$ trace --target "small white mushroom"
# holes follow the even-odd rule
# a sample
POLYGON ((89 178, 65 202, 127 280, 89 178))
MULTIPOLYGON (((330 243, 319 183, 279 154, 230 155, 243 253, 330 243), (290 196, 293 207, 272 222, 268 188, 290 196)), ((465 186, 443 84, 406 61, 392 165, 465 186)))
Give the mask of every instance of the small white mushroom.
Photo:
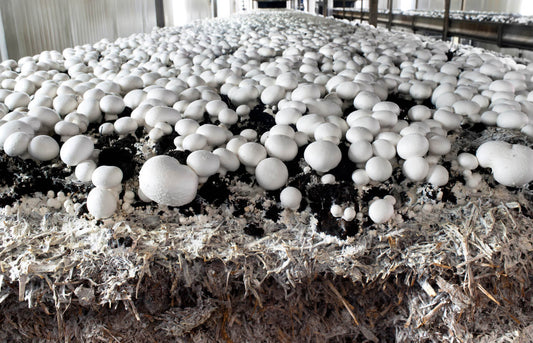
POLYGON ((404 161, 402 169, 404 174, 407 178, 413 181, 421 181, 425 179, 428 174, 429 170, 429 165, 426 159, 422 157, 417 156, 413 157, 410 157, 404 161))
POLYGON ((114 133, 115 129, 113 124, 108 122, 104 123, 99 126, 99 133, 104 136, 111 135, 114 133))
POLYGON ((302 194, 301 193, 297 188, 293 187, 286 187, 281 191, 280 196, 280 201, 283 208, 285 208, 293 210, 297 210, 300 206, 302 198, 302 194))
MULTIPOLYGON (((255 176, 257 181, 260 186, 266 190, 276 190, 284 186, 288 179, 288 169, 282 161, 274 157, 261 160, 257 165, 255 169, 255 176)), ((246 143, 249 144, 255 144, 253 143, 246 143)))
POLYGON ((468 153, 461 153, 457 156, 457 160, 460 166, 466 170, 472 170, 476 169, 479 165, 478 161, 475 155, 468 153))
POLYGON ((362 91, 358 93, 353 102, 355 108, 358 109, 371 110, 377 103, 381 102, 381 99, 375 94, 368 91, 362 91))
POLYGON ((169 156, 164 155, 160 155, 151 158, 145 162, 141 168, 139 175, 139 190, 148 198, 160 204, 172 206, 182 206, 189 203, 195 198, 198 186, 198 175, 189 167, 181 164, 175 159, 169 156))
POLYGON ((298 152, 298 146, 295 141, 291 138, 287 136, 283 135, 272 134, 266 139, 265 146, 268 155, 278 158, 283 161, 289 161, 293 160, 296 156, 298 152))
POLYGON ((91 178, 92 183, 97 187, 108 189, 113 189, 117 187, 121 184, 123 177, 123 173, 121 169, 115 166, 108 166, 105 165, 97 167, 92 173, 91 178))
POLYGON ((412 133, 404 136, 399 140, 396 148, 398 156, 404 159, 407 159, 411 157, 417 157, 424 156, 429 150, 429 142, 426 137, 420 134, 416 133, 412 133))
POLYGON ((215 125, 209 124, 204 124, 199 127, 196 131, 196 133, 201 134, 205 136, 207 140, 209 145, 213 147, 219 146, 225 143, 228 137, 224 128, 215 125))
POLYGON ((92 160, 81 161, 76 167, 75 170, 75 175, 78 180, 82 182, 90 182, 92 179, 92 175, 97 166, 95 162, 92 160))
POLYGON ((87 136, 83 135, 77 135, 68 139, 62 146, 60 150, 60 158, 66 165, 71 166, 75 166, 82 161, 86 160, 90 158, 94 150, 94 144, 91 139, 87 136))
POLYGON ((260 161, 264 160, 267 156, 267 152, 263 145, 253 142, 248 142, 241 145, 238 149, 238 156, 241 163, 245 166, 252 169, 256 167, 260 161))
POLYGON ((336 204, 333 204, 330 209, 330 212, 333 217, 338 218, 342 217, 343 213, 343 211, 342 207, 336 204))
POLYGON ((54 127, 54 132, 58 135, 66 137, 71 137, 76 135, 80 133, 80 128, 75 124, 71 122, 68 122, 64 120, 60 120, 62 121, 57 122, 54 127))
POLYGON ((114 130, 120 135, 126 135, 132 133, 136 131, 138 127, 137 121, 130 117, 124 117, 117 119, 114 123, 114 130))
POLYGON ((385 199, 378 199, 371 203, 369 207, 369 216, 372 221, 377 224, 381 224, 386 222, 392 218, 394 214, 394 209, 393 204, 389 201, 385 199))
POLYGON ((356 213, 355 209, 352 207, 347 207, 344 211, 342 217, 343 220, 348 221, 348 222, 353 220, 354 218, 355 220, 356 213))
POLYGON ((30 142, 28 146, 28 152, 31 157, 39 161, 48 161, 56 158, 59 154, 60 149, 59 145, 56 140, 51 137, 47 135, 40 135, 33 138, 30 142))
POLYGON ((304 158, 307 163, 312 168, 318 172, 324 173, 336 167, 340 162, 342 158, 341 152, 337 145, 329 141, 315 141, 307 146, 304 152, 304 158))
POLYGON ((186 161, 188 166, 198 175, 200 184, 206 182, 210 176, 216 174, 220 167, 220 160, 218 156, 208 151, 204 150, 198 150, 189 154, 186 161))
POLYGON ((349 148, 348 153, 348 157, 352 162, 357 163, 362 163, 368 161, 373 155, 373 147, 368 141, 364 140, 360 140, 352 143, 349 148))
POLYGON ((95 187, 89 193, 87 200, 87 208, 89 212, 95 219, 99 219, 111 217, 117 209, 117 199, 115 193, 111 190, 95 187))
POLYGON ((439 187, 443 186, 447 184, 449 179, 449 174, 448 170, 444 167, 440 165, 432 165, 434 166, 430 166, 427 177, 426 181, 431 184, 435 186, 439 187))
POLYGON ((226 172, 233 172, 237 170, 240 166, 240 162, 236 154, 229 150, 225 148, 217 148, 212 152, 219 157, 220 163, 220 167, 218 171, 221 175, 225 175, 226 172))
POLYGON ((352 179, 355 185, 359 186, 363 186, 368 184, 370 181, 370 179, 365 169, 356 169, 352 174, 352 179))
POLYGON ((381 182, 386 180, 391 177, 392 173, 392 167, 391 163, 387 160, 381 157, 376 156, 371 158, 366 162, 365 166, 365 170, 369 178, 374 181, 381 182))
POLYGON ((320 179, 321 183, 324 184, 335 184, 336 180, 335 176, 332 174, 324 174, 320 179))
POLYGON ((9 156, 19 156, 24 154, 27 150, 29 144, 32 138, 32 135, 26 132, 15 132, 8 136, 4 143, 3 148, 5 153, 9 156))

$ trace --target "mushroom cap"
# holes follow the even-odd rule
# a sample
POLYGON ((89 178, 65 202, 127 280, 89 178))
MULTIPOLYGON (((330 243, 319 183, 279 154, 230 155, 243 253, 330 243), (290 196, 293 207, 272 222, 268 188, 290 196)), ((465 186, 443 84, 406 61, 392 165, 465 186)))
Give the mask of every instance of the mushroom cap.
POLYGON ((216 173, 219 169, 220 165, 220 161, 219 157, 211 152, 204 150, 198 150, 189 154, 186 161, 188 166, 200 177, 208 177, 216 173))
POLYGON ((275 190, 280 188, 284 186, 288 179, 288 170, 286 166, 280 159, 273 157, 261 160, 257 165, 255 169, 255 176, 258 183, 261 187, 267 190, 275 190))
POLYGON ((302 198, 302 193, 297 188, 293 187, 286 187, 281 191, 280 196, 280 200, 282 207, 294 210, 297 210, 300 206, 302 198))
POLYGON ((272 134, 267 137, 265 144, 265 147, 267 152, 270 156, 278 158, 283 161, 289 161, 293 160, 296 156, 298 152, 298 146, 294 140, 294 139, 284 135, 272 135, 272 134))
POLYGON ((426 159, 422 157, 417 156, 411 157, 405 160, 402 168, 404 175, 408 178, 413 181, 421 181, 425 179, 428 174, 429 170, 429 165, 426 159))
POLYGON ((373 202, 369 207, 369 216, 374 223, 379 224, 383 223, 389 220, 394 214, 394 208, 391 202, 385 199, 378 199, 373 202))
POLYGON ((89 159, 92 154, 94 150, 94 144, 91 139, 87 136, 83 135, 77 135, 68 139, 62 146, 60 150, 60 157, 63 162, 69 166, 74 166, 83 161, 89 159))
POLYGON ((93 172, 91 176, 91 180, 93 184, 97 187, 108 189, 112 189, 119 186, 121 184, 123 177, 123 173, 121 169, 115 166, 102 165, 96 168, 93 172))
POLYGON ((151 158, 145 162, 141 168, 139 176, 139 188, 146 197, 160 204, 172 206, 182 206, 189 203, 195 198, 198 186, 198 175, 189 167, 181 164, 175 159, 169 156, 164 155, 160 155, 151 158))
POLYGON ((87 208, 90 214, 97 219, 105 218, 109 217, 113 215, 117 208, 117 199, 115 193, 111 190, 98 187, 94 187, 89 193, 87 199, 87 208))
POLYGON ((59 153, 60 149, 59 145, 56 140, 51 137, 47 135, 38 135, 31 140, 28 146, 28 152, 32 158, 41 161, 48 161, 53 159, 57 157, 59 153))
POLYGON ((396 147, 398 156, 404 159, 407 159, 411 157, 424 156, 429 150, 429 143, 428 139, 424 136, 418 133, 412 133, 404 136, 399 140, 396 147))
POLYGON ((308 163, 310 167, 317 171, 322 173, 327 172, 332 169, 336 167, 340 162, 342 158, 341 151, 337 145, 329 141, 315 141, 307 146, 304 152, 304 160, 308 163))
POLYGON ((32 135, 26 132, 15 132, 8 136, 3 145, 4 152, 9 156, 19 156, 25 153, 32 138, 32 135))
POLYGON ((378 156, 376 156, 371 158, 366 162, 365 166, 365 170, 369 178, 374 181, 381 182, 386 180, 391 177, 392 173, 392 167, 391 163, 387 160, 378 156))
POLYGON ((241 163, 247 167, 255 168, 258 164, 261 161, 267 157, 267 152, 264 146, 258 143, 252 142, 248 142, 241 145, 238 149, 238 156, 241 163))

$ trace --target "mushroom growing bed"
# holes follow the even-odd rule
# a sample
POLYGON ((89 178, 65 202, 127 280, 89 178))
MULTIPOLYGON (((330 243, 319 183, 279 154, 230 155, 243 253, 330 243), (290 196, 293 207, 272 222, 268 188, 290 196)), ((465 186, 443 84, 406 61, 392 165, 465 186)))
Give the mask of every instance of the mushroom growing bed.
POLYGON ((533 139, 533 63, 466 46, 451 48, 449 43, 417 35, 394 32, 288 11, 270 11, 212 20, 87 45, 1 62, 0 117, 0 184, 0 307, 6 318, 0 321, 0 339, 15 341, 29 338, 47 340, 190 341, 359 341, 452 341, 528 339, 532 335, 531 273, 533 269, 532 223, 533 139))

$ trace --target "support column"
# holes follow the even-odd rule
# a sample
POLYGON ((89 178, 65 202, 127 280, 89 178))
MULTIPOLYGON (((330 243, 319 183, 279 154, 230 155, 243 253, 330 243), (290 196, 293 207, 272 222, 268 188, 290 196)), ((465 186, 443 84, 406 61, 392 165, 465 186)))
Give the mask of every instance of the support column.
POLYGON ((2 13, 0 8, 0 61, 3 61, 8 59, 8 52, 6 39, 4 25, 3 26, 2 13))
POLYGON ((389 32, 391 29, 393 18, 393 0, 388 0, 388 11, 389 9, 388 18, 388 23, 387 25, 389 32))
POLYGON ((448 36, 449 23, 449 19, 450 5, 451 1, 449 0, 444 0, 445 4, 444 13, 443 32, 442 36, 442 40, 447 40, 448 36))
POLYGON ((378 11, 378 0, 370 0, 369 3, 369 24, 374 26, 377 27, 378 11))
POLYGON ((165 26, 164 9, 163 4, 163 0, 155 0, 156 20, 156 25, 159 27, 163 27, 165 26))

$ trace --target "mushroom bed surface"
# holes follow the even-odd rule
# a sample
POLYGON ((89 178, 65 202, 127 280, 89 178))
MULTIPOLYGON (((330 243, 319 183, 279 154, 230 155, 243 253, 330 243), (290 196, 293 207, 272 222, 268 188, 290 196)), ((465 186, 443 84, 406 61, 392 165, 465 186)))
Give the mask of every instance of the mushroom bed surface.
POLYGON ((261 212, 258 218, 276 223, 281 216, 307 211, 316 219, 316 230, 345 238, 373 225, 400 222, 405 219, 404 203, 413 203, 412 193, 433 194, 427 205, 453 206, 459 187, 465 195, 484 187, 506 187, 510 192, 530 187, 533 177, 533 64, 467 46, 458 46, 421 36, 394 32, 289 11, 257 13, 199 22, 187 26, 156 29, 152 32, 58 51, 46 51, 30 57, 0 63, 0 167, 2 190, 0 201, 5 215, 16 213, 24 196, 39 199, 31 210, 42 215, 57 210, 85 220, 127 218, 138 212, 176 211, 176 219, 216 212, 246 218, 253 209, 261 212))

